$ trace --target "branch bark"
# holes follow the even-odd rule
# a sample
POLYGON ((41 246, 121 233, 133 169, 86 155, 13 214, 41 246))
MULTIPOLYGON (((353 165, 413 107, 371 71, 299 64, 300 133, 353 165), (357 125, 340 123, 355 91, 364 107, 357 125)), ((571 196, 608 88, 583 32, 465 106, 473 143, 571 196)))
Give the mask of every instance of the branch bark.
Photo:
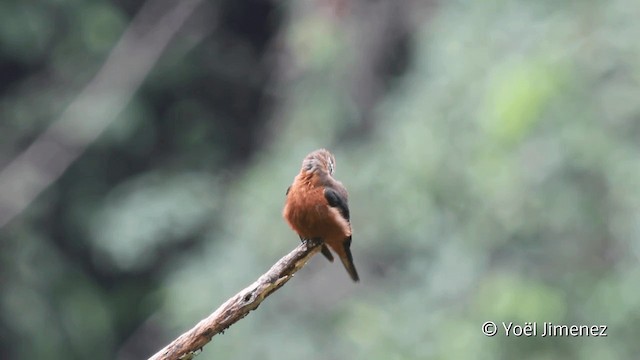
POLYGON ((310 240, 301 244, 288 254, 282 258, 257 280, 221 305, 218 309, 206 318, 202 320, 190 330, 181 335, 153 356, 148 360, 182 360, 191 359, 200 352, 205 345, 211 341, 212 337, 222 332, 244 317, 251 311, 257 308, 265 298, 281 287, 319 251, 322 243, 310 240))

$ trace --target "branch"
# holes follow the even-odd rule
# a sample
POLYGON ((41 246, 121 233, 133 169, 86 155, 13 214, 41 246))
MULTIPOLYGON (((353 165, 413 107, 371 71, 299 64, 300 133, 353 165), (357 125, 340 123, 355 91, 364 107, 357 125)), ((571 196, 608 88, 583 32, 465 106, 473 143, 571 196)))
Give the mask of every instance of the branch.
POLYGON ((244 317, 251 311, 257 308, 265 298, 284 285, 300 269, 305 265, 310 258, 320 250, 321 243, 309 240, 301 244, 288 254, 282 258, 257 280, 221 305, 218 309, 191 329, 180 336, 150 358, 148 360, 182 360, 191 359, 216 335, 222 332, 244 317))

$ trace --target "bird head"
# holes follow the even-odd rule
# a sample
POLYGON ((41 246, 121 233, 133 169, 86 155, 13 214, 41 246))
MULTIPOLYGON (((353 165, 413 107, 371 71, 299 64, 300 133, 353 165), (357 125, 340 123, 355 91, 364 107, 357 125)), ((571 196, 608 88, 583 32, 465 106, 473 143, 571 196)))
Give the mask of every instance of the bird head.
POLYGON ((320 149, 312 152, 306 156, 302 163, 302 171, 307 172, 314 173, 325 173, 332 176, 335 169, 335 159, 333 155, 326 149, 320 149))

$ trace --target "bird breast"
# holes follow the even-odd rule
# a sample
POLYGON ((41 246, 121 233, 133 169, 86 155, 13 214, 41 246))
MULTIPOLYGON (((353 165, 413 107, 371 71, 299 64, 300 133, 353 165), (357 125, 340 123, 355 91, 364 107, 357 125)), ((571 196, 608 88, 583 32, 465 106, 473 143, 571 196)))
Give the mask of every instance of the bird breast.
POLYGON ((324 188, 294 184, 290 190, 284 210, 283 215, 292 228, 304 239, 318 238, 327 239, 333 239, 338 238, 343 239, 351 235, 351 230, 348 221, 341 216, 338 210, 329 206, 324 194, 324 188))

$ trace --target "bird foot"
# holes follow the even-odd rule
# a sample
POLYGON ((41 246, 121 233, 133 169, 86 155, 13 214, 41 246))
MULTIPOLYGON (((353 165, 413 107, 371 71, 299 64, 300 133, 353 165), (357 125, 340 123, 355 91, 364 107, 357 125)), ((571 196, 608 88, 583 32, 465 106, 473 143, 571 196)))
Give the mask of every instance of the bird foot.
POLYGON ((302 239, 303 242, 309 246, 317 246, 323 243, 323 239, 321 238, 313 238, 309 239, 302 239))

